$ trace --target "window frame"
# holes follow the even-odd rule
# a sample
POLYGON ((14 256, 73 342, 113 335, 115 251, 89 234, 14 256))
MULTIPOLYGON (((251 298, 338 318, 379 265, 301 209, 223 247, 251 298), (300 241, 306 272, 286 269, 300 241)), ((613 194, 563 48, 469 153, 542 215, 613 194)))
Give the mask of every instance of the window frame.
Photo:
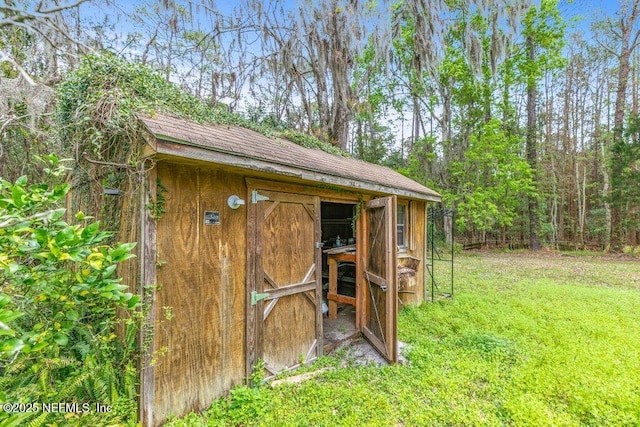
MULTIPOLYGON (((397 247, 399 252, 405 252, 410 250, 411 243, 410 234, 411 225, 410 222, 410 201, 397 201, 397 220, 400 215, 400 207, 402 206, 404 214, 403 217, 404 221, 403 226, 403 240, 402 245, 398 240, 397 247)), ((398 222, 397 224, 396 235, 398 234, 401 224, 398 222)))

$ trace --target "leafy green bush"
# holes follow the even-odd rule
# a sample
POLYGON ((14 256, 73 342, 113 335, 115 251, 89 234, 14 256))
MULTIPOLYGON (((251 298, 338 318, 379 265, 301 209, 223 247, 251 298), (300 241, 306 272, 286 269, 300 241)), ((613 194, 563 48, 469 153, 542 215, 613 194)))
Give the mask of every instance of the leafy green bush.
MULTIPOLYGON (((110 233, 100 231, 98 222, 89 223, 89 218, 78 212, 76 220, 86 225, 71 225, 64 220, 65 209, 60 206, 69 189, 67 184, 30 184, 24 175, 13 183, 0 179, 0 403, 11 402, 16 403, 83 402, 93 406, 97 403, 114 406, 111 417, 123 419, 134 411, 136 382, 135 351, 135 315, 123 320, 124 344, 116 336, 116 307, 132 312, 139 304, 139 297, 131 294, 115 275, 117 264, 132 257, 131 251, 135 244, 106 245, 105 241, 111 237, 110 233)), ((85 424, 93 413, 47 413, 41 409, 32 413, 12 415, 0 410, 0 425, 30 421, 35 425, 65 420, 65 424, 73 423, 74 419, 85 424)), ((53 181, 66 173, 55 155, 47 157, 50 166, 47 170, 53 181)))

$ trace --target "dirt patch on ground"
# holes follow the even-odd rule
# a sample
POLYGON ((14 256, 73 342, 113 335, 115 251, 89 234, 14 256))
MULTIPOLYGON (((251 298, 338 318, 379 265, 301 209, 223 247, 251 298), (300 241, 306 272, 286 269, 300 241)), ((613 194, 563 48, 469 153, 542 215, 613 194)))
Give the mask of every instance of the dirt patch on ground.
MULTIPOLYGON (((338 348, 338 350, 342 350, 343 357, 342 366, 354 365, 360 366, 365 365, 371 365, 382 366, 390 364, 372 346, 364 337, 360 337, 350 342, 349 342, 338 348)), ((402 355, 402 350, 405 346, 405 343, 398 341, 398 351, 399 363, 407 362, 402 355)))

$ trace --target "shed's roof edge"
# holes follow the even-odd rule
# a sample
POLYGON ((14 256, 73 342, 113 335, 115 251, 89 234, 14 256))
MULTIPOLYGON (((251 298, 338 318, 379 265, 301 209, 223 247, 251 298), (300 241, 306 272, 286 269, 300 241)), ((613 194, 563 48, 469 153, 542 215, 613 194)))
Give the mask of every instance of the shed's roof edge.
MULTIPOLYGON (((199 150, 224 154, 239 159, 246 159, 262 163, 268 167, 260 168, 260 170, 274 173, 286 176, 295 176, 299 178, 323 184, 331 184, 354 189, 365 190, 381 193, 385 193, 433 202, 440 202, 442 197, 437 193, 431 194, 423 193, 405 189, 402 189, 379 183, 361 179, 355 180, 351 178, 312 169, 266 159, 260 157, 243 154, 235 152, 197 144, 178 138, 149 130, 156 139, 174 143, 195 148, 199 150), (328 178, 321 180, 298 174, 275 171, 267 165, 274 165, 321 175, 328 178), (354 181, 368 185, 363 187, 355 185, 354 181), (343 181, 351 181, 351 183, 346 183, 343 181)), ((161 147, 158 147, 158 154, 165 154, 190 158, 195 160, 199 160, 194 156, 184 156, 173 151, 163 151, 161 147)), ((244 166, 217 158, 223 164, 242 167, 244 166)), ((245 169, 252 169, 246 165, 245 169)))
POLYGON ((169 115, 161 114, 157 116, 143 114, 136 116, 153 140, 146 139, 153 153, 223 164, 248 169, 259 169, 264 172, 301 178, 308 181, 324 184, 332 184, 347 188, 366 190, 384 194, 393 194, 421 200, 440 202, 442 197, 435 191, 388 167, 367 162, 351 157, 343 157, 317 149, 307 148, 285 138, 274 136, 266 136, 250 129, 234 125, 204 124, 169 115), (293 157, 281 154, 288 145, 293 151, 293 157), (246 143, 253 138, 250 134, 255 134, 256 146, 246 143), (297 155, 313 161, 296 162, 297 155), (273 156, 271 153, 268 140, 273 141, 273 156), (360 170, 367 171, 362 174, 352 172, 360 170), (318 160, 317 168, 313 158, 318 160), (237 132, 250 132, 242 135, 237 132))

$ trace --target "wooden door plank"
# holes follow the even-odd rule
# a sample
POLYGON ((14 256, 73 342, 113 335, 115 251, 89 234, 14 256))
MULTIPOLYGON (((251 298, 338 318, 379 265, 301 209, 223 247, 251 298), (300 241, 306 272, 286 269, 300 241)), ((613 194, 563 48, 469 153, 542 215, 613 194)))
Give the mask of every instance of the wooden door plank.
POLYGON ((379 208, 386 207, 389 203, 389 197, 396 197, 394 196, 390 196, 386 197, 382 197, 375 199, 370 200, 367 204, 367 208, 379 208))
POLYGON ((270 190, 259 191, 259 193, 270 198, 269 201, 273 203, 276 199, 278 203, 291 203, 296 204, 307 205, 305 204, 313 205, 316 197, 315 196, 300 194, 285 193, 277 191, 270 190))
POLYGON ((315 289, 316 284, 315 279, 311 281, 293 284, 292 285, 282 286, 275 289, 264 291, 268 296, 263 300, 268 301, 272 299, 279 298, 315 289))
POLYGON ((398 304, 397 281, 397 196, 393 195, 389 206, 390 214, 386 217, 387 221, 387 243, 386 247, 387 259, 386 273, 387 271, 387 302, 386 319, 385 323, 387 328, 387 338, 386 342, 391 362, 397 362, 397 320, 398 304))
POLYGON ((357 202, 361 195, 357 194, 344 192, 341 190, 334 190, 323 187, 311 187, 307 185, 303 185, 294 183, 286 183, 255 178, 246 178, 247 185, 257 189, 268 191, 274 191, 298 194, 303 194, 321 197, 323 201, 329 201, 339 203, 348 203, 357 202))
POLYGON ((386 277, 382 277, 368 271, 364 271, 364 275, 367 280, 385 288, 387 287, 388 281, 386 277))
MULTIPOLYGON (((246 205, 247 207, 247 233, 246 238, 247 246, 246 263, 245 310, 246 316, 245 325, 245 378, 251 378, 252 369, 257 359, 256 327, 257 319, 257 314, 256 307, 252 306, 251 301, 251 293, 256 291, 256 243, 257 239, 256 235, 257 205, 250 203, 246 205)), ((251 188, 247 183, 247 194, 245 200, 251 200, 251 188)))
POLYGON ((365 228, 362 259, 363 265, 362 277, 363 295, 361 327, 364 334, 378 351, 388 360, 392 362, 397 361, 397 302, 396 271, 397 258, 396 241, 396 200, 395 195, 369 201, 366 206, 364 218, 365 228))
MULTIPOLYGON (((267 206, 263 203, 250 204, 255 207, 255 231, 254 238, 255 242, 254 246, 255 254, 255 282, 254 289, 256 293, 264 293, 265 273, 262 267, 262 250, 263 243, 262 234, 262 226, 264 222, 264 212, 267 206)), ((263 354, 264 344, 264 323, 263 319, 264 307, 264 301, 259 301, 254 307, 254 311, 255 355, 251 368, 252 370, 254 365, 263 354)), ((246 199, 251 201, 251 198, 246 199)), ((251 189, 249 191, 251 195, 251 189)))
POLYGON ((306 204, 303 205, 306 211, 309 215, 311 219, 315 221, 315 209, 314 205, 306 204))
MULTIPOLYGON (((321 204, 319 196, 314 196, 314 210, 313 215, 315 227, 315 239, 314 243, 315 251, 315 266, 316 264, 315 275, 316 284, 315 293, 315 300, 316 308, 315 312, 316 316, 316 332, 315 353, 316 357, 322 357, 324 345, 320 344, 324 342, 323 328, 322 297, 322 259, 321 248, 315 244, 321 242, 321 204)), ((305 293, 305 296, 309 297, 308 293, 305 293)), ((306 359, 309 360, 309 355, 306 359)))
POLYGON ((276 208, 279 204, 281 202, 277 202, 277 201, 270 204, 269 205, 264 211, 263 218, 265 219, 270 216, 270 215, 276 208))
POLYGON ((264 279, 266 282, 271 288, 272 289, 278 289, 278 285, 277 284, 266 271, 264 272, 263 273, 264 279))
POLYGON ((364 300, 363 333, 378 352, 388 359, 388 353, 384 338, 386 331, 382 326, 379 311, 385 308, 379 305, 385 304, 386 298, 378 302, 382 304, 377 303, 377 295, 382 291, 378 286, 374 289, 371 280, 372 276, 380 281, 385 281, 378 273, 380 269, 386 268, 385 259, 377 259, 381 254, 375 252, 379 243, 383 243, 387 236, 385 231, 387 224, 384 220, 388 213, 388 198, 370 200, 366 205, 367 234, 364 235, 366 255, 363 274, 364 278, 364 300), (376 270, 374 274, 372 268, 376 270))
MULTIPOLYGON (((262 357, 267 366, 267 374, 272 375, 283 369, 290 369, 300 356, 310 359, 321 354, 322 350, 318 344, 322 332, 321 291, 320 250, 315 244, 320 238, 320 204, 317 196, 291 194, 267 189, 259 193, 269 199, 255 204, 256 217, 254 238, 256 254, 254 258, 255 272, 254 276, 255 284, 253 291, 267 296, 256 304, 256 312, 262 314, 254 327, 256 346, 255 360, 262 357), (301 271, 301 267, 305 267, 306 271, 301 271), (296 308, 290 310, 289 305, 296 308)), ((249 187, 249 192, 257 189, 249 187)))
POLYGON ((305 361, 308 361, 313 359, 313 358, 318 356, 318 347, 323 347, 318 345, 318 339, 316 339, 310 347, 310 348, 305 357, 305 361))
POLYGON ((267 319, 269 315, 279 300, 279 298, 275 298, 271 300, 270 300, 268 304, 266 306, 264 310, 263 319, 263 321, 267 319))

